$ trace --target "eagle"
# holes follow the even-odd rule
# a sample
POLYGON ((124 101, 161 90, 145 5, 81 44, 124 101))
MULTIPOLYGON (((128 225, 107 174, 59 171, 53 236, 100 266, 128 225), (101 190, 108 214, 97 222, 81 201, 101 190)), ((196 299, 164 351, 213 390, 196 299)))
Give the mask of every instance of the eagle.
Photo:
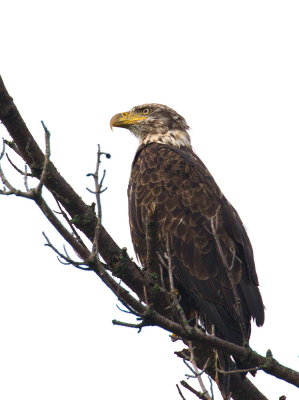
MULTIPOLYGON (((209 333, 213 332, 219 337, 242 346, 249 341, 252 318, 259 327, 264 324, 264 307, 259 288, 252 247, 244 226, 237 212, 222 193, 211 174, 192 148, 186 120, 171 108, 160 104, 144 104, 113 116, 110 123, 111 127, 127 128, 138 138, 140 143, 133 161, 128 190, 130 230, 135 252, 143 267, 147 268, 147 225, 150 218, 155 220, 155 228, 156 248, 162 268, 166 269, 167 263, 171 262, 175 287, 178 291, 181 304, 189 316, 191 310, 196 311, 201 326, 209 333)), ((226 369, 229 364, 226 358, 226 369)))

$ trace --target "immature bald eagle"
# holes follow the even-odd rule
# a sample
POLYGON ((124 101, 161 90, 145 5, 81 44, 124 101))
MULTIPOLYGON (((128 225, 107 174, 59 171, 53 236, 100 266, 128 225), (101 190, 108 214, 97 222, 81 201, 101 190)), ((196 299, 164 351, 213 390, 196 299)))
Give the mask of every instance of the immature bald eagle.
POLYGON ((181 295, 182 304, 192 304, 193 309, 197 311, 203 324, 208 332, 214 324, 216 334, 220 337, 240 345, 250 337, 250 318, 255 319, 257 325, 261 326, 264 321, 264 307, 258 287, 258 279, 256 274, 252 247, 239 215, 224 196, 205 166, 192 149, 188 132, 189 128, 184 118, 167 106, 156 104, 145 104, 134 108, 129 111, 115 115, 111 120, 111 126, 126 128, 139 138, 140 144, 133 162, 131 176, 128 189, 130 226, 133 244, 137 255, 144 267, 146 266, 146 227, 149 213, 153 214, 157 225, 157 246, 160 258, 165 260, 170 257, 176 285, 181 295), (240 312, 246 338, 240 327, 240 312), (241 301, 239 309, 235 302, 237 298, 241 301))

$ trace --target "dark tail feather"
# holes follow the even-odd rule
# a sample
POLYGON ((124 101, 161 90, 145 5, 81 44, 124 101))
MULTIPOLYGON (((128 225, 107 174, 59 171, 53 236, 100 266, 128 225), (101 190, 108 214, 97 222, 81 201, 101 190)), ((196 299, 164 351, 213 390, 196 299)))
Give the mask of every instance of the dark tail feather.
MULTIPOLYGON (((236 368, 239 370, 245 370, 247 369, 251 367, 245 362, 238 359, 234 359, 236 364, 236 368)), ((247 374, 247 372, 242 372, 244 373, 240 373, 242 380, 244 380, 247 374)), ((249 371, 252 376, 254 376, 256 375, 256 371, 249 371)))
MULTIPOLYGON (((218 385, 224 400, 229 400, 230 396, 230 374, 223 374, 219 372, 218 375, 218 385)), ((231 369, 231 365, 232 363, 230 358, 231 357, 226 354, 219 351, 218 354, 218 368, 224 371, 230 371, 231 369)))
MULTIPOLYGON (((235 388, 241 386, 243 382, 246 377, 247 372, 240 373, 226 374, 221 374, 219 371, 218 378, 218 386, 220 390, 224 400, 229 400, 231 395, 232 390, 231 389, 231 385, 235 388)), ((224 371, 244 370, 248 369, 248 365, 243 361, 236 359, 234 361, 226 354, 218 351, 218 368, 224 371)), ((254 377, 257 372, 254 371, 249 371, 254 377)))

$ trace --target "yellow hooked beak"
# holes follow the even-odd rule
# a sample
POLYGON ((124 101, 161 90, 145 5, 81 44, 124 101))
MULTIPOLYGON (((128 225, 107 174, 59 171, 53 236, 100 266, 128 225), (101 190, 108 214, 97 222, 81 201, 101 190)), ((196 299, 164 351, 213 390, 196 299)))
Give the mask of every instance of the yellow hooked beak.
POLYGON ((131 125, 138 123, 138 122, 147 118, 147 116, 145 116, 136 112, 125 112, 114 115, 110 121, 110 128, 113 129, 113 127, 118 127, 127 128, 131 125))

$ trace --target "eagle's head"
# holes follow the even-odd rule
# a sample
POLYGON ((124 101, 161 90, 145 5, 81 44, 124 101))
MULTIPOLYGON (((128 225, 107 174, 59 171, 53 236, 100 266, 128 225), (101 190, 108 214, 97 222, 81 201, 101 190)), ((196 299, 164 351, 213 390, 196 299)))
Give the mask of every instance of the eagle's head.
POLYGON ((128 128, 134 135, 138 137, 141 143, 145 144, 150 142, 154 142, 172 145, 178 147, 184 146, 191 147, 189 135, 187 131, 189 128, 184 118, 172 109, 164 105, 152 103, 154 104, 146 104, 134 107, 130 111, 117 114, 113 116, 110 122, 111 128, 115 127, 128 128))

